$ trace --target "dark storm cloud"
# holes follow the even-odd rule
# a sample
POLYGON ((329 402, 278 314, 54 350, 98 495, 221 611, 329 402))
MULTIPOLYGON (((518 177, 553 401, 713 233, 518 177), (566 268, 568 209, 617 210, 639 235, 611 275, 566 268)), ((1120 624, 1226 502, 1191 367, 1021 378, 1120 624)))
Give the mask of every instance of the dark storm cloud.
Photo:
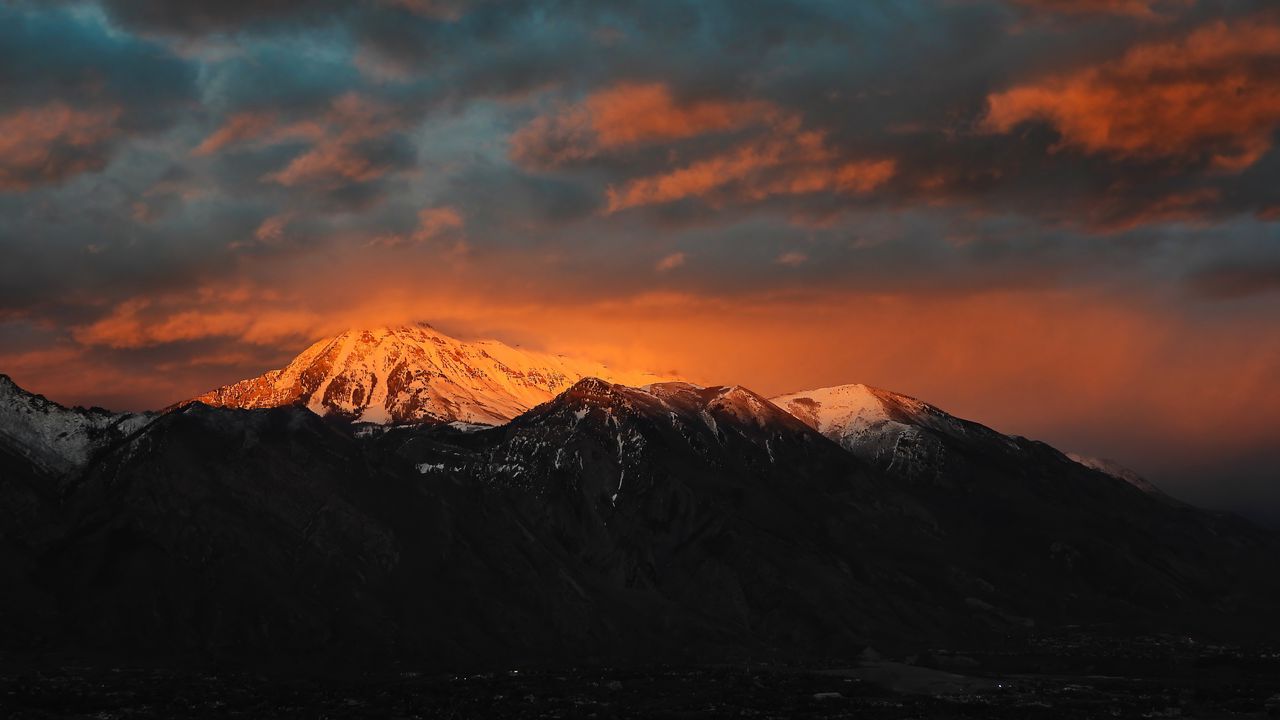
POLYGON ((118 102, 125 106, 135 127, 146 128, 161 121, 172 121, 176 106, 193 98, 194 67, 154 42, 109 34, 93 19, 61 10, 35 11, 28 5, 0 6, 0 99, 6 108, 58 99, 68 102, 118 102))
POLYGON ((252 109, 277 109, 290 117, 302 118, 324 111, 335 96, 362 87, 362 82, 358 72, 344 55, 306 53, 309 42, 292 43, 284 46, 255 42, 234 56, 208 68, 204 88, 206 102, 221 112, 237 112, 252 109))
POLYGON ((103 171, 122 142, 129 138, 161 132, 175 124, 194 100, 194 68, 153 43, 107 35, 96 22, 65 12, 34 12, 20 6, 1 6, 0 11, 0 193, 24 191, 33 187, 62 183, 83 173, 103 171))

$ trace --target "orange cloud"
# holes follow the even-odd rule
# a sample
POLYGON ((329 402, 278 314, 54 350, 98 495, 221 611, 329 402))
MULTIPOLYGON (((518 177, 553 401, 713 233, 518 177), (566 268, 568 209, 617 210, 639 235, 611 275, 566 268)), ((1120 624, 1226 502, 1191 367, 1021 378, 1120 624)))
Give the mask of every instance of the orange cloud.
POLYGON ((401 128, 402 123, 383 106, 353 93, 348 93, 335 100, 322 125, 323 129, 310 150, 296 157, 283 169, 267 175, 263 178, 287 186, 303 184, 329 185, 345 182, 363 183, 379 178, 391 169, 387 164, 373 160, 356 147, 361 142, 376 139, 401 128))
POLYGON ((258 241, 266 243, 277 243, 283 240, 286 229, 292 218, 290 214, 283 214, 270 217, 263 221, 259 226, 255 232, 255 237, 258 241))
POLYGON ((759 120, 776 111, 770 104, 756 101, 697 100, 679 105, 664 84, 623 85, 595 94, 586 101, 586 108, 591 119, 591 125, 603 147, 607 148, 654 140, 672 140, 736 128, 759 120))
POLYGON ((287 239, 289 226, 294 218, 293 213, 286 212, 269 217, 262 221, 254 232, 252 240, 236 240, 228 243, 228 247, 233 250, 279 246, 283 245, 287 239))
POLYGON ((37 185, 56 182, 81 173, 100 169, 106 164, 101 151, 102 145, 118 134, 117 121, 120 115, 119 108, 77 109, 60 102, 54 102, 43 106, 22 108, 0 115, 0 192, 26 190, 37 185))
POLYGON ((676 252, 665 256, 655 265, 655 269, 659 272, 668 272, 684 265, 686 261, 686 255, 682 252, 676 252))
POLYGON ((866 193, 888 181, 897 172, 894 160, 843 160, 827 146, 825 135, 818 131, 802 131, 797 119, 789 119, 770 131, 767 135, 747 141, 731 151, 698 161, 667 173, 633 180, 619 188, 611 187, 607 190, 609 213, 633 207, 671 202, 691 197, 707 197, 723 191, 743 200, 756 201, 777 195, 795 195, 819 192, 866 193))
POLYGON ((400 129, 403 124, 383 106, 352 92, 335 99, 329 110, 321 118, 283 124, 276 113, 250 111, 232 115, 217 129, 191 151, 194 156, 209 156, 231 146, 248 143, 262 145, 294 140, 310 140, 312 145, 310 149, 295 157, 284 168, 266 175, 264 179, 284 185, 315 184, 331 184, 343 182, 368 182, 384 175, 390 168, 384 163, 370 158, 357 147, 361 142, 373 140, 400 129))
POLYGON ((1165 222, 1198 222, 1209 216, 1221 200, 1221 193, 1213 188, 1202 188, 1159 197, 1134 206, 1126 202, 1105 202, 1092 213, 1092 226, 1100 232, 1120 232, 1144 225, 1165 222))
POLYGON ((733 101, 713 99, 678 101, 666 85, 656 83, 644 84, 623 83, 591 95, 581 103, 567 107, 558 113, 537 118, 515 133, 511 139, 511 157, 522 165, 546 168, 593 157, 609 150, 651 142, 680 140, 710 133, 729 131, 766 120, 779 112, 772 104, 760 101, 733 101))
POLYGON ((367 243, 374 246, 393 247, 411 245, 434 245, 442 248, 454 255, 465 254, 469 248, 462 233, 465 223, 459 211, 453 206, 442 206, 421 209, 418 214, 418 227, 409 235, 393 234, 380 236, 367 243))
POLYGON ((73 328, 71 334, 75 341, 85 346, 100 346, 119 349, 137 349, 178 342, 220 338, 261 345, 280 342, 316 326, 320 319, 315 313, 282 307, 262 307, 276 299, 270 294, 259 293, 243 288, 214 289, 204 288, 194 293, 154 298, 136 298, 120 303, 106 316, 90 324, 73 328))
POLYGON ((266 130, 275 125, 276 119, 273 114, 265 113, 253 113, 247 112, 234 115, 227 120, 221 127, 202 141, 197 147, 192 150, 192 154, 198 156, 205 156, 215 153, 225 146, 262 135, 266 130))
POLYGON ((988 131, 1006 133, 1025 121, 1046 121, 1058 129, 1063 145, 1120 157, 1202 161, 1229 173, 1249 167, 1272 148, 1272 135, 1280 125, 1280 75, 1274 71, 1280 56, 1280 23, 1258 19, 1230 24, 1219 21, 1202 27, 1177 40, 1135 46, 1118 59, 1071 73, 1047 78, 988 96, 989 111, 983 124, 988 131))
POLYGON ((819 192, 864 193, 882 185, 896 173, 896 162, 884 159, 864 160, 842 159, 828 146, 824 132, 805 130, 799 117, 765 101, 692 100, 680 102, 664 84, 625 84, 598 92, 556 114, 538 117, 511 136, 511 158, 526 167, 545 169, 623 149, 732 131, 749 131, 752 135, 727 151, 699 159, 671 171, 635 180, 607 189, 608 213, 644 205, 661 204, 691 197, 707 197, 723 192, 751 202, 777 195, 795 195, 819 192))
POLYGON ((356 152, 348 145, 341 142, 325 142, 293 160, 290 164, 280 171, 267 175, 266 179, 288 186, 307 183, 329 183, 335 179, 361 183, 376 179, 387 173, 387 168, 356 152))
POLYGON ((306 121, 281 126, 275 113, 250 111, 232 115, 217 129, 192 150, 192 154, 198 156, 206 156, 214 154, 229 146, 250 142, 268 144, 294 139, 316 139, 324 134, 324 128, 318 123, 306 121))

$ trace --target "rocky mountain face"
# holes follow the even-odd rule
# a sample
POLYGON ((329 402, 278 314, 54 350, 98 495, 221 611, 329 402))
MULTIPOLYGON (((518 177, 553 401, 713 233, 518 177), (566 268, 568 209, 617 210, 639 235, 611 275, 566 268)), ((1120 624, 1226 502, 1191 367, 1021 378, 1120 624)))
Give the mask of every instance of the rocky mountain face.
MULTIPOLYGON (((47 451, 49 433, 8 428, 0 438, 0 509, 0 646, 257 658, 322 653, 345 662, 400 658, 444 666, 687 658, 802 657, 856 654, 864 645, 925 647, 954 640, 974 644, 1069 623, 1111 623, 1146 631, 1280 634, 1275 613, 1277 537, 1237 520, 1162 500, 1034 441, 1004 435, 904 397, 853 385, 768 400, 744 388, 656 382, 636 387, 585 377, 498 427, 350 423, 376 404, 321 416, 297 405, 247 410, 190 403, 143 422, 106 421, 102 440, 60 475, 26 459, 47 451)), ((82 415, 13 389, 14 405, 35 413, 16 423, 75 430, 82 415)))
POLYGON ((12 460, 30 463, 36 471, 56 477, 66 476, 86 465, 94 454, 136 431, 154 418, 151 414, 115 413, 99 408, 66 408, 43 397, 23 391, 6 375, 0 374, 0 445, 16 455, 12 460))
POLYGON ((497 341, 462 342, 425 325, 352 330, 314 344, 283 368, 212 391, 194 399, 208 405, 247 409, 301 405, 322 416, 330 415, 352 421, 401 424, 455 421, 498 425, 549 399, 583 377, 598 377, 635 386, 671 378, 649 373, 615 371, 599 363, 513 348, 497 341))

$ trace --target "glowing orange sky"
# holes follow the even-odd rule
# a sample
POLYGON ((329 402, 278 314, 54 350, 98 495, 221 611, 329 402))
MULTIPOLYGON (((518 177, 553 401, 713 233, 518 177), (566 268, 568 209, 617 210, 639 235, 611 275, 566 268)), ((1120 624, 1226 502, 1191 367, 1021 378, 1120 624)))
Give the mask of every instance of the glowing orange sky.
POLYGON ((1084 296, 1068 292, 1004 291, 957 297, 941 295, 859 295, 831 292, 713 298, 666 291, 611 301, 547 304, 510 297, 475 297, 453 287, 436 291, 401 288, 368 294, 361 288, 304 311, 289 310, 282 294, 263 295, 243 289, 207 293, 192 307, 144 308, 126 304, 109 318, 78 331, 79 348, 0 357, 17 381, 65 401, 160 407, 209 388, 283 364, 305 341, 354 326, 428 319, 459 337, 496 337, 514 344, 595 358, 620 367, 674 371, 703 384, 743 384, 767 394, 861 381, 911 394, 1004 431, 1045 439, 1069 450, 1120 457, 1154 476, 1173 473, 1186 456, 1223 457, 1271 442, 1280 423, 1280 333, 1261 338, 1249 332, 1258 320, 1244 311, 1234 322, 1171 313, 1152 299, 1084 296), (266 353, 210 355, 173 363, 158 377, 117 370, 103 375, 79 358, 99 347, 141 348, 200 338, 220 338, 227 348, 260 346, 266 353))

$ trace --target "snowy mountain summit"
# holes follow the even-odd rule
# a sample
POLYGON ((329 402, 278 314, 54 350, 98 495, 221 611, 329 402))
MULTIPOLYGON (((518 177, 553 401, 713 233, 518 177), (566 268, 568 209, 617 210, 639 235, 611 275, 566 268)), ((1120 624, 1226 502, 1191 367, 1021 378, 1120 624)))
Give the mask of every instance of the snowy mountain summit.
POLYGON ((645 372, 620 372, 596 362, 514 348, 495 340, 467 342, 450 337, 425 324, 349 330, 333 338, 316 342, 283 368, 206 393, 193 399, 214 406, 249 408, 303 405, 320 415, 334 415, 354 421, 401 424, 460 421, 469 423, 502 424, 533 407, 549 400, 584 377, 597 377, 619 384, 637 386, 673 378, 645 372))

